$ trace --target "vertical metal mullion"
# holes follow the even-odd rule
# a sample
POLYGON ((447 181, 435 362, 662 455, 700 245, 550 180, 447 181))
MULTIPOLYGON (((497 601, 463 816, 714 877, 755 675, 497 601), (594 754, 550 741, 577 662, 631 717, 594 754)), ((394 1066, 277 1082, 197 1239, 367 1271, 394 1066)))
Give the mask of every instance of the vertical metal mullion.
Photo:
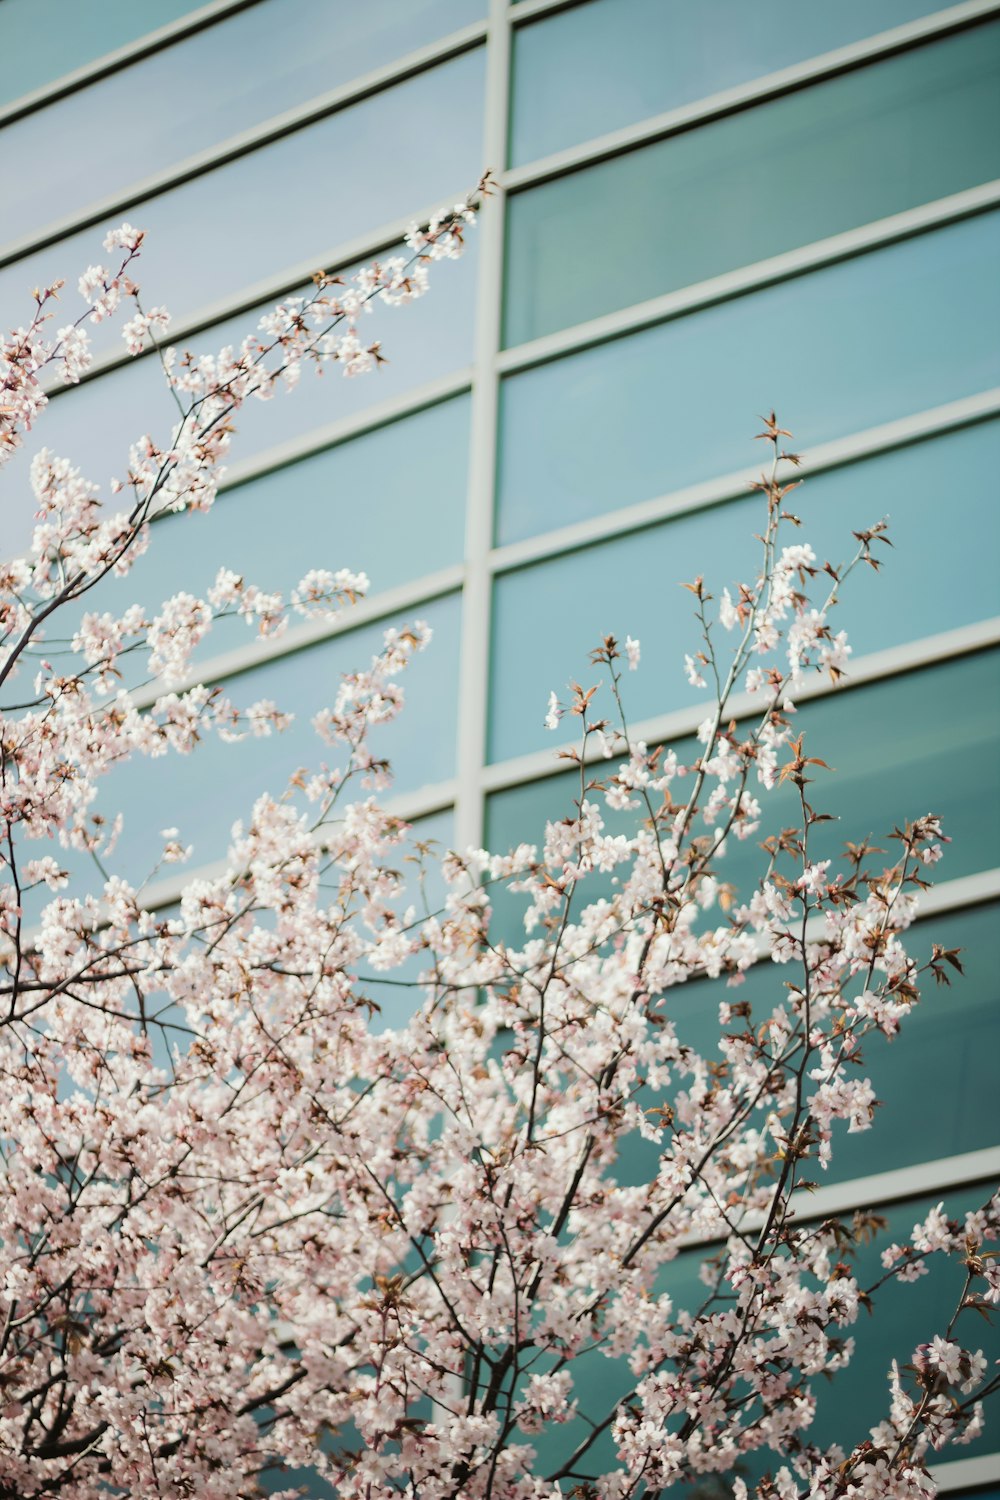
MULTIPOLYGON (((476 309, 469 473, 465 530, 465 566, 459 684, 455 845, 458 850, 482 845, 484 820, 482 773, 486 750, 491 644, 491 580, 488 561, 493 539, 494 494, 497 463, 499 378, 497 364, 501 338, 505 210, 503 189, 497 188, 496 196, 484 205, 478 229, 480 262, 476 309)), ((486 165, 499 177, 506 165, 511 36, 508 0, 489 0, 485 100, 484 152, 486 165)))
MULTIPOLYGON (((483 766, 485 761, 491 649, 491 578, 489 560, 492 545, 498 414, 498 353, 500 345, 504 239, 504 193, 498 186, 495 197, 484 204, 478 226, 480 263, 476 298, 469 465, 465 525, 465 562, 461 617, 456 786, 454 810, 454 847, 459 851, 482 845, 484 818, 483 766)), ((489 0, 487 35, 484 138, 484 163, 498 178, 506 166, 510 39, 508 0, 489 0)), ((467 1398, 466 1380, 455 1374, 448 1381, 455 1410, 461 1410, 467 1398)), ((434 1420, 445 1425, 449 1419, 448 1408, 435 1404, 434 1420)), ((450 1218, 453 1210, 447 1205, 443 1217, 450 1218)))

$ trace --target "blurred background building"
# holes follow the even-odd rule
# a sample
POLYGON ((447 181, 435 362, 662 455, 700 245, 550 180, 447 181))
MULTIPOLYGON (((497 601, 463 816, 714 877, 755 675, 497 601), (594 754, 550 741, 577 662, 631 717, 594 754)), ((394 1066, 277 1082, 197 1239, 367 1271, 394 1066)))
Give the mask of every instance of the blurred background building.
MULTIPOLYGON (((63 300, 76 315, 75 277, 96 260, 105 228, 126 218, 149 231, 139 270, 147 304, 167 304, 176 345, 206 351, 240 340, 273 301, 307 288, 315 268, 345 269, 395 248, 409 223, 464 195, 489 165, 502 181, 461 263, 437 268, 426 300, 366 322, 390 363, 359 382, 305 372, 299 392, 244 412, 223 494, 209 516, 164 520, 127 590, 150 605, 178 587, 202 594, 223 562, 265 587, 288 588, 313 565, 367 569, 371 598, 332 629, 304 626, 269 644, 235 628, 214 635, 201 671, 245 702, 271 697, 297 714, 286 736, 129 768, 108 778, 107 805, 127 808, 119 860, 134 879, 147 870, 166 824, 195 846, 192 868, 213 865, 255 795, 319 753, 308 723, 346 669, 366 662, 387 624, 422 616, 436 639, 408 676, 406 715, 379 742, 398 770, 393 802, 421 836, 459 847, 535 841, 572 796, 543 725, 547 695, 586 671, 587 652, 608 632, 642 638, 643 669, 626 680, 628 711, 648 741, 690 736, 703 711, 679 664, 697 642, 681 581, 701 571, 715 588, 753 573, 758 414, 775 407, 807 464, 795 507, 820 558, 846 559, 854 531, 889 512, 894 548, 881 575, 852 579, 843 611, 855 653, 847 685, 815 694, 800 715, 808 738, 838 774, 816 796, 839 819, 830 847, 933 810, 952 836, 914 946, 962 946, 967 977, 920 1006, 901 1045, 871 1060, 883 1104, 873 1134, 845 1138, 815 1200, 817 1213, 878 1207, 897 1240, 938 1200, 956 1211, 980 1201, 1000 1174, 997 1097, 1000 858, 1000 595, 997 582, 1000 422, 1000 4, 973 0, 941 10, 916 0, 234 0, 192 9, 182 0, 0 0, 0 138, 6 170, 0 217, 0 307, 5 327, 28 321, 30 288, 67 276, 63 300)), ((128 359, 116 324, 95 328, 96 365, 79 387, 57 391, 26 448, 0 475, 2 551, 18 551, 30 531, 29 457, 43 442, 105 487, 140 433, 166 438, 174 415, 154 356, 128 359)), ((822 1399, 816 1437, 853 1443, 882 1412, 887 1364, 948 1319, 954 1289, 930 1276, 857 1329, 857 1361, 822 1399)), ((1000 1495, 997 1425, 938 1470, 947 1493, 1000 1495)), ((682 995, 693 1022, 714 1020, 718 991, 705 982, 682 995)), ((168 907, 179 884, 156 877, 152 899, 168 907)), ((754 971, 750 991, 762 995, 773 977, 754 971)), ((387 1022, 406 1002, 383 995, 387 1022)))

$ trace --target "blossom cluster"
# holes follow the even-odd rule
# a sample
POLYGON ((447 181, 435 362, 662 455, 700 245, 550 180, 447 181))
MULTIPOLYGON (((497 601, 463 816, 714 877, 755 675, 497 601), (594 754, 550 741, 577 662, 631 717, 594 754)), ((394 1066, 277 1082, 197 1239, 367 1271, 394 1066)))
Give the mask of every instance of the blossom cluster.
MULTIPOLYGON (((369 736, 403 708, 406 667, 431 638, 425 624, 389 629, 368 667, 344 675, 315 719, 317 763, 294 769, 283 796, 260 796, 233 828, 225 862, 189 877, 162 910, 112 863, 120 820, 92 812, 99 781, 127 759, 197 754, 205 739, 281 733, 289 716, 277 702, 242 703, 198 681, 198 649, 219 614, 239 613, 264 632, 351 605, 368 585, 363 573, 317 566, 284 598, 224 567, 203 599, 182 591, 154 608, 80 609, 91 588, 157 542, 156 512, 211 505, 237 411, 316 359, 360 374, 380 357, 356 330, 373 298, 401 304, 423 291, 428 262, 457 253, 473 207, 465 202, 408 239, 412 259, 372 266, 345 289, 321 275, 314 298, 285 301, 237 351, 163 360, 185 414, 171 437, 132 448, 124 508, 109 515, 92 483, 44 450, 31 470, 38 511, 32 552, 0 572, 0 744, 0 1143, 0 1497, 159 1495, 245 1500, 265 1478, 287 1500, 304 1468, 347 1500, 552 1500, 563 1495, 630 1500, 715 1473, 762 1500, 877 1500, 934 1493, 927 1461, 946 1444, 973 1440, 997 1377, 967 1331, 968 1311, 997 1305, 1000 1198, 956 1222, 939 1207, 883 1253, 878 1281, 865 1281, 858 1255, 873 1222, 810 1217, 809 1193, 846 1133, 871 1129, 877 1093, 858 1063, 866 1037, 903 1033, 927 972, 941 978, 953 953, 917 964, 905 943, 945 834, 932 815, 908 823, 887 866, 853 849, 840 863, 817 852, 813 756, 795 730, 795 699, 809 680, 846 672, 850 645, 829 618, 851 570, 870 561, 882 527, 861 533, 853 560, 821 571, 808 544, 786 541, 783 435, 772 418, 760 565, 715 603, 702 578, 689 585, 701 634, 687 672, 719 689, 693 743, 672 748, 633 739, 623 705, 623 668, 640 669, 640 642, 607 637, 591 657, 605 685, 552 695, 547 722, 578 724, 576 798, 532 843, 507 852, 418 850, 421 898, 406 875, 409 830, 377 797, 392 781, 369 736), (861 1311, 876 1307, 884 1284, 918 1282, 935 1255, 960 1266, 953 1317, 887 1366, 886 1408, 860 1446, 820 1448, 811 1438, 821 1378, 851 1368, 861 1311), (799 799, 797 823, 765 841, 757 882, 739 891, 726 877, 728 850, 761 830, 769 795, 789 785, 799 799), (715 998, 725 984, 710 1046, 693 1044, 676 998, 679 985, 715 998), (386 982, 413 988, 410 1020, 387 1029, 378 1006, 386 982), (759 964, 772 979, 763 1005, 743 998, 742 980, 759 964), (68 880, 69 850, 95 856, 91 886, 68 880), (136 658, 155 689, 145 707, 124 683, 136 658), (695 1298, 677 1275, 693 1251, 702 1264, 695 1298), (737 691, 755 708, 740 720, 730 710, 737 691)), ((4 356, 12 435, 40 415, 45 361, 80 370, 80 341, 33 331, 4 356)), ((136 351, 166 328, 163 309, 143 313, 131 280, 95 267, 82 278, 91 319, 134 301, 125 339, 136 351)), ((143 236, 126 225, 109 244, 134 259, 143 236)), ((162 862, 185 860, 176 829, 163 830, 162 862)))

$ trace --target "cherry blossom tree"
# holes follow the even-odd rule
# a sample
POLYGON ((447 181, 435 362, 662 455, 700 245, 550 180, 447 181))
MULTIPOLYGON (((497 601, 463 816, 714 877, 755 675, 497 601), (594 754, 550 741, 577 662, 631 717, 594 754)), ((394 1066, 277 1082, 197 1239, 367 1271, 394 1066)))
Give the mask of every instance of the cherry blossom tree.
MULTIPOLYGON (((196 1496, 211 1500, 311 1491, 361 1500, 650 1496, 720 1475, 734 1497, 931 1497, 930 1457, 978 1434, 983 1400, 1000 1382, 977 1347, 975 1317, 1000 1300, 1000 1196, 956 1222, 935 1208, 866 1281, 856 1260, 874 1222, 810 1218, 809 1193, 845 1131, 870 1129, 878 1086, 856 1064, 866 1037, 903 1031, 922 984, 961 962, 940 947, 918 965, 903 944, 945 833, 923 810, 893 836, 895 854, 850 845, 839 866, 814 854, 824 762, 795 728, 794 702, 814 675, 846 672, 850 646, 832 617, 852 571, 877 562, 884 524, 859 531, 847 562, 820 565, 788 507, 795 458, 773 416, 763 426, 771 464, 761 480, 761 536, 734 593, 695 579, 688 677, 714 700, 693 746, 648 746, 629 732, 625 673, 641 669, 639 642, 605 639, 592 655, 595 682, 549 701, 548 725, 575 728, 575 799, 530 845, 503 852, 422 850, 446 891, 440 903, 414 904, 397 867, 407 828, 379 802, 391 775, 368 745, 372 729, 401 711, 406 664, 429 643, 425 625, 390 631, 316 719, 317 763, 244 811, 220 874, 189 880, 175 909, 159 911, 113 869, 117 825, 92 816, 98 783, 126 759, 197 754, 204 739, 281 734, 283 708, 188 684, 192 653, 220 618, 237 613, 262 634, 352 606, 368 581, 336 560, 309 573, 287 599, 224 568, 204 599, 183 592, 115 613, 90 607, 88 595, 157 544, 158 515, 211 507, 237 418, 314 363, 360 376, 381 359, 361 331, 367 311, 421 295, 432 264, 460 253, 480 192, 408 237, 408 252, 277 306, 239 348, 204 358, 160 350, 180 416, 172 433, 138 439, 113 496, 43 448, 30 469, 38 513, 30 553, 0 567, 2 784, 0 788, 0 1146, 0 1497, 196 1496), (917 1281, 934 1256, 953 1260, 955 1316, 887 1366, 886 1401, 860 1447, 822 1448, 810 1441, 818 1378, 850 1365, 859 1310, 877 1310, 885 1283, 917 1281), (738 891, 726 878, 726 849, 757 834, 766 798, 783 783, 798 796, 796 825, 763 842, 756 882, 738 891), (682 1040, 672 1005, 677 985, 709 976, 729 982, 710 1049, 682 1040), (371 987, 418 961, 411 1021, 392 1030, 381 1023, 371 987), (765 1008, 741 998, 740 980, 756 964, 774 968, 765 1008), (695 1246, 699 1293, 681 1302, 671 1272, 695 1246), (77 890, 63 867, 72 853, 92 856, 97 882, 77 890), (516 898, 525 915, 516 941, 495 914, 516 898), (159 694, 141 712, 125 671, 159 694), (735 696, 757 707, 734 720, 735 696)), ((90 266, 80 279, 82 315, 51 332, 58 285, 36 291, 32 320, 6 338, 0 358, 3 454, 44 424, 47 373, 73 382, 87 370, 89 325, 118 314, 132 354, 165 337, 168 313, 144 304, 134 278, 144 234, 125 224, 104 241, 116 267, 90 266)), ((185 854, 168 832, 162 859, 185 854)))

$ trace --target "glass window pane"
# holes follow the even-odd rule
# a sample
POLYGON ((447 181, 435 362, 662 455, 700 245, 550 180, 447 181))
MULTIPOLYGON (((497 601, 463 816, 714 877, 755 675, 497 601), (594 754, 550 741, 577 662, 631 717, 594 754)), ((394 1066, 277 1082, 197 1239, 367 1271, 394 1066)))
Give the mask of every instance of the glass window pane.
MULTIPOLYGON (((811 840, 815 858, 838 861, 845 842, 871 837, 882 848, 891 829, 926 813, 938 814, 951 841, 933 872, 939 882, 994 868, 1000 840, 1000 651, 971 655, 801 704, 795 728, 803 733, 806 754, 821 756, 832 769, 813 788, 812 806, 836 819, 813 828, 811 840)), ((522 842, 541 845, 546 820, 569 815, 580 783, 577 773, 564 773, 532 784, 495 793, 487 801, 486 846, 499 853, 522 842)), ((759 841, 798 820, 797 796, 788 784, 760 797, 762 816, 759 833, 745 843, 730 839, 719 873, 742 897, 753 889, 762 870, 759 841)), ((524 898, 499 892, 494 904, 498 914, 498 935, 513 943, 523 941, 519 915, 524 909, 524 898)), ((588 884, 587 901, 611 894, 609 878, 588 884)), ((604 814, 610 831, 628 831, 629 816, 604 814)), ((698 749, 691 739, 676 747, 681 758, 693 759, 698 749)))
MULTIPOLYGON (((871 1131, 849 1134, 845 1126, 834 1126, 833 1159, 828 1172, 806 1171, 826 1185, 993 1146, 997 1137, 996 1110, 982 1108, 982 1101, 991 1097, 1000 1037, 1000 908, 992 905, 964 912, 929 916, 910 930, 904 941, 908 952, 921 964, 929 960, 932 943, 962 950, 963 974, 954 973, 951 986, 937 986, 929 975, 923 980, 921 1000, 904 1021, 899 1036, 890 1042, 879 1032, 865 1040, 860 1076, 870 1077, 880 1102, 871 1131), (926 1107, 931 1097, 935 1102, 932 1115, 926 1107)), ((681 1041, 708 1056, 716 1056, 719 1038, 718 1007, 721 1001, 750 1001, 758 1025, 786 998, 785 981, 792 976, 788 967, 761 963, 750 969, 737 994, 722 981, 700 981, 675 988, 667 998, 665 1013, 676 1022, 681 1041)))
POLYGON ((849 73, 514 195, 509 205, 504 342, 511 346, 778 254, 992 179, 1000 173, 1000 93, 994 85, 1000 50, 1000 24, 982 26, 849 73))
MULTIPOLYGON (((223 566, 265 590, 281 592, 286 598, 309 569, 347 567, 370 574, 371 596, 462 561, 468 439, 469 398, 460 397, 367 433, 223 493, 208 512, 165 517, 152 525, 150 546, 124 579, 109 579, 87 597, 87 608, 122 613, 136 600, 153 611, 165 597, 182 590, 203 598, 223 566)), ((195 660, 251 642, 253 633, 242 619, 225 619, 214 625, 195 660)))
POLYGON ((380 0, 378 7, 347 6, 319 0, 264 0, 6 127, 2 140, 13 159, 45 161, 45 173, 15 176, 3 207, 3 239, 18 239, 90 206, 252 127, 380 67, 481 17, 482 0, 380 0), (186 101, 182 111, 173 106, 179 95, 186 101), (100 153, 93 152, 95 138, 101 141, 100 153))
POLYGON ((805 457, 814 446, 1000 384, 1000 359, 994 330, 1000 325, 1000 213, 977 217, 520 373, 503 381, 498 501, 498 542, 511 542, 758 463, 752 414, 775 408, 805 457))
POLYGON ((512 114, 510 160, 514 166, 753 80, 819 54, 904 23, 938 8, 933 0, 883 0, 875 7, 867 0, 842 0, 836 5, 804 5, 794 0, 713 0, 693 6, 686 0, 590 0, 555 15, 514 29, 512 114))
MULTIPOLYGON (((315 257, 319 266, 336 246, 436 203, 448 203, 474 187, 481 173, 483 48, 456 58, 155 197, 132 204, 115 222, 124 218, 148 231, 137 273, 149 303, 164 303, 177 320, 186 319, 213 302, 315 257), (454 118, 462 118, 463 129, 454 129, 454 118)), ((0 301, 6 323, 23 321, 31 287, 70 277, 63 304, 83 307, 75 293, 76 279, 89 263, 106 263, 102 227, 93 227, 8 266, 0 273, 0 301)), ((94 328, 94 350, 121 347, 118 318, 94 328)))
POLYGON ((0 15, 0 41, 5 63, 0 73, 0 105, 6 105, 200 8, 204 0, 143 0, 140 6, 133 0, 100 0, 100 4, 82 5, 75 0, 3 0, 0 15))
MULTIPOLYGON (((435 267, 430 293, 412 304, 394 310, 379 304, 365 323, 365 334, 381 340, 386 362, 364 379, 345 379, 335 365, 325 366, 322 378, 308 365, 296 390, 266 402, 251 401, 237 417, 230 462, 237 463, 331 423, 343 420, 471 364, 477 240, 473 235, 462 258, 435 267)), ((5 508, 0 552, 7 557, 24 550, 30 541, 34 504, 29 485, 30 459, 44 446, 65 457, 105 491, 109 478, 126 473, 129 447, 145 432, 165 444, 177 421, 177 410, 163 379, 156 355, 149 354, 96 378, 65 389, 51 400, 22 447, 0 470, 0 495, 5 508)), ((268 302, 181 341, 179 347, 213 354, 228 343, 238 347, 273 303, 268 302)))
MULTIPOLYGON (((704 573, 714 594, 754 577, 760 552, 752 538, 762 527, 766 507, 756 493, 501 575, 495 585, 489 752, 494 761, 545 748, 552 740, 542 724, 549 691, 564 697, 567 683, 580 678, 588 652, 609 634, 639 638, 643 649, 642 667, 623 684, 629 714, 635 722, 704 700, 704 692, 691 689, 681 669, 681 654, 698 648, 697 626, 682 582, 704 573)), ((892 547, 878 576, 864 568, 845 585, 836 615, 857 657, 1000 614, 1000 589, 995 560, 1000 550, 1000 508, 995 504, 1000 463, 1000 422, 993 421, 810 477, 808 471, 791 504, 803 523, 801 539, 812 544, 821 561, 846 562, 857 547, 851 531, 870 526, 888 513, 892 547), (942 497, 948 495, 949 524, 940 525, 942 497)))
MULTIPOLYGON (((432 642, 400 677, 407 703, 399 719, 374 731, 369 741, 373 754, 390 758, 396 773, 394 791, 407 792, 447 780, 453 775, 456 737, 460 596, 456 594, 412 608, 405 616, 360 628, 222 682, 222 692, 242 707, 267 698, 296 717, 285 733, 226 745, 209 732, 191 756, 138 757, 109 773, 100 783, 95 808, 109 817, 122 811, 126 822, 115 853, 115 871, 131 881, 146 878, 162 844, 160 829, 177 826, 181 843, 194 845, 191 868, 224 857, 233 821, 249 816, 254 800, 265 791, 280 796, 296 768, 341 762, 341 753, 319 738, 312 727, 312 717, 335 699, 342 673, 364 668, 381 646, 384 628, 420 617, 435 631, 432 642)), ((80 869, 83 862, 64 862, 66 868, 80 869)))

